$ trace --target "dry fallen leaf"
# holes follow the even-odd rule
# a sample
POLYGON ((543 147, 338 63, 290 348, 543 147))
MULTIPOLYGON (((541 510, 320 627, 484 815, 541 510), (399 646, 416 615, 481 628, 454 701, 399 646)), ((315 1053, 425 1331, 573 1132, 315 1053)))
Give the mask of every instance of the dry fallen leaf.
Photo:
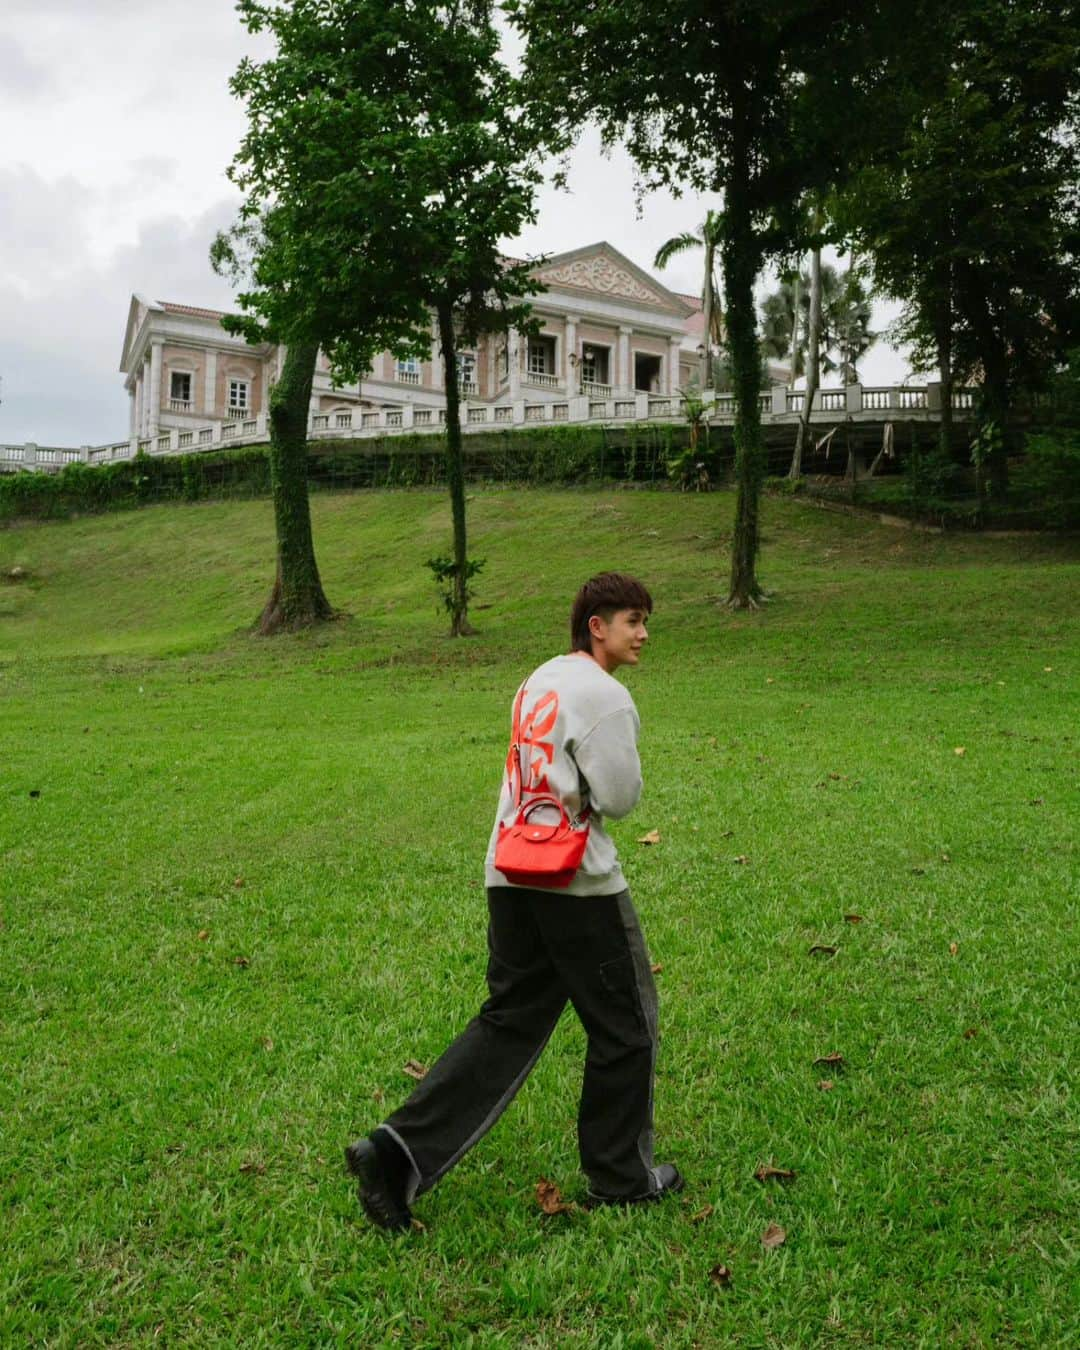
POLYGON ((244 887, 245 883, 245 879, 241 876, 237 876, 234 880, 233 884, 235 888, 240 888, 244 887))
POLYGON ((830 1079, 823 1079, 818 1081, 817 1086, 818 1090, 823 1091, 831 1091, 834 1087, 834 1082, 830 1079))
POLYGON ((733 858, 733 863, 745 865, 750 862, 749 856, 745 855, 738 855, 733 858))
POLYGON ((415 1059, 409 1059, 403 1067, 403 1073, 408 1076, 416 1080, 421 1080, 426 1076, 427 1070, 425 1066, 415 1059))
POLYGON ((637 842, 646 845, 653 845, 658 844, 661 840, 659 829, 652 829, 644 835, 638 838, 637 842))
POLYGON ((796 1174, 793 1170, 778 1168, 770 1164, 763 1164, 756 1169, 754 1176, 761 1183, 773 1178, 783 1181, 795 1179, 796 1174))
POLYGON ((650 966, 651 973, 655 975, 661 973, 663 969, 662 963, 656 963, 650 966))
POLYGON ((832 956, 836 954, 838 949, 835 945, 821 944, 815 944, 809 948, 809 955, 819 954, 832 956))
POLYGON ((719 1287, 726 1287, 730 1285, 733 1277, 730 1269, 726 1266, 722 1264, 718 1264, 711 1268, 709 1275, 710 1280, 719 1287))
POLYGON ((954 747, 954 755, 963 757, 966 753, 966 748, 962 746, 954 747))
POLYGON ((964 1039, 970 1039, 974 1037, 978 1034, 978 1028, 973 1026, 966 1029, 963 1034, 964 1039))
POLYGON ((233 959, 233 964, 239 967, 246 967, 250 965, 250 959, 242 955, 238 955, 233 959))
POLYGON ((274 1041, 268 1036, 264 1036, 261 1040, 261 1044, 266 1051, 272 1051, 274 1047, 274 1041))
POLYGON ((538 1204, 543 1213, 550 1216, 573 1211, 576 1207, 575 1203, 563 1201, 558 1186, 542 1177, 536 1185, 536 1196, 538 1204))
POLYGON ((263 1162, 249 1161, 242 1164, 239 1169, 240 1173, 259 1175, 265 1174, 266 1170, 266 1166, 263 1162))
POLYGON ((843 915, 844 921, 853 924, 857 924, 864 921, 864 916, 856 913, 848 913, 843 915))
POLYGON ((948 864, 951 860, 950 856, 947 852, 943 852, 940 856, 941 856, 941 861, 948 864))
POLYGON ((771 1223, 766 1229, 761 1238, 761 1245, 768 1250, 772 1250, 783 1244, 787 1236, 786 1230, 778 1224, 771 1223))
POLYGON ((704 1222, 713 1214, 714 1208, 712 1204, 706 1204, 703 1208, 691 1216, 690 1222, 695 1224, 704 1222))
POLYGON ((376 1087, 372 1094, 373 1100, 378 1104, 382 1104, 385 1099, 385 1093, 381 1087, 376 1087))
POLYGON ((415 1232, 426 1232, 426 1225, 422 1223, 419 1219, 412 1217, 411 1222, 411 1230, 415 1232))
POLYGON ((839 1052, 833 1052, 813 1060, 813 1066, 824 1065, 839 1068, 843 1067, 845 1063, 844 1056, 839 1052))
POLYGON ((950 955, 956 956, 958 952, 958 945, 955 941, 950 943, 949 948, 950 955))
POLYGON ((197 933, 197 939, 200 941, 207 941, 210 935, 209 930, 204 928, 197 933))

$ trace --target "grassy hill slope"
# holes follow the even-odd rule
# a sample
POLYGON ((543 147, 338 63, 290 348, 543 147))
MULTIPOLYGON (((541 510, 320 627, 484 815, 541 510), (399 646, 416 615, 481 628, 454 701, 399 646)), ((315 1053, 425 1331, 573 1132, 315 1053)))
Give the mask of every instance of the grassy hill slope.
POLYGON ((776 597, 759 615, 723 611, 728 496, 483 490, 470 502, 474 555, 484 557, 472 641, 448 642, 423 560, 448 545, 449 509, 438 492, 319 496, 314 528, 328 596, 349 616, 318 632, 264 642, 248 632, 271 581, 272 529, 268 502, 168 507, 0 533, 0 572, 20 563, 30 579, 0 587, 0 1196, 7 1222, 0 1258, 0 1343, 572 1346, 889 1344, 1072 1345, 1077 1338, 1069 1064, 1075 1032, 1077 558, 1061 543, 900 533, 793 502, 767 502, 761 573, 776 597), (658 601, 647 657, 627 678, 642 716, 646 795, 634 817, 613 827, 657 964, 663 1034, 657 1091, 659 1149, 688 1173, 687 1197, 643 1213, 540 1217, 532 1192, 541 1175, 578 1195, 573 1123, 584 1038, 569 1015, 508 1115, 418 1209, 427 1230, 393 1243, 364 1227, 340 1165, 340 1148, 407 1093, 406 1059, 430 1063, 479 1003, 484 972, 482 864, 516 681, 564 643, 568 599, 586 574, 615 565, 642 574, 658 601), (766 1161, 798 1172, 785 1188, 753 1179, 766 1161), (760 1235, 774 1221, 788 1230, 782 1248, 763 1251, 760 1235), (718 1262, 735 1272, 730 1291, 709 1279, 718 1262))

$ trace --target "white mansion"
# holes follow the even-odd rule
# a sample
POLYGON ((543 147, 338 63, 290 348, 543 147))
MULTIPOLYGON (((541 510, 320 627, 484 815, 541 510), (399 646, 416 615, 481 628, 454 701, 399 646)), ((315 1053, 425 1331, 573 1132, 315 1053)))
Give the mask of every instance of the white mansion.
MULTIPOLYGON (((665 402, 701 379, 703 316, 699 299, 671 291, 603 241, 547 259, 533 273, 547 287, 533 302, 541 331, 526 340, 514 331, 489 336, 459 356, 465 425, 581 420, 602 414, 620 416, 613 403, 643 397, 665 402)), ((273 344, 254 345, 223 330, 220 312, 132 296, 120 364, 130 402, 129 440, 158 446, 167 432, 178 448, 197 447, 207 439, 194 433, 212 428, 215 443, 224 424, 265 434, 267 393, 280 372, 283 352, 273 344)), ((312 432, 438 426, 445 414, 443 375, 433 324, 432 351, 422 359, 402 361, 382 352, 362 381, 334 388, 326 358, 319 356, 311 402, 312 432)), ((777 367, 775 379, 786 380, 786 369, 777 367)))

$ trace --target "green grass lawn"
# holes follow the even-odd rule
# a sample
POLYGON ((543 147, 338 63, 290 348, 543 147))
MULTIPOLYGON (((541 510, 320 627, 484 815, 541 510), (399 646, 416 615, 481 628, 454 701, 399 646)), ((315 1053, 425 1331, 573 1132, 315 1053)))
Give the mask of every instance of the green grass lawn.
POLYGON ((273 527, 267 501, 160 508, 0 533, 0 572, 21 563, 30 578, 0 587, 0 1345, 704 1347, 1077 1345, 1079 1337, 1076 1111, 1070 1099, 1077 1025, 1077 552, 1065 542, 908 534, 785 500, 765 503, 762 575, 776 596, 758 615, 722 610, 731 498, 641 492, 482 490, 470 501, 474 554, 484 557, 473 641, 450 643, 423 562, 448 543, 448 507, 441 493, 341 494, 314 500, 315 532, 328 596, 349 615, 320 633, 263 641, 246 631, 269 587, 273 527), (482 868, 517 680, 564 645, 568 600, 588 573, 613 565, 644 576, 658 603, 645 662, 627 677, 642 716, 645 796, 634 817, 613 827, 659 973, 663 1038, 657 1087, 658 1157, 677 1161, 689 1180, 684 1195, 643 1212, 540 1215, 533 1192, 541 1176, 580 1199, 574 1128, 584 1037, 570 1014, 501 1123, 417 1208, 425 1229, 393 1240, 365 1225, 342 1167, 342 1148, 407 1094, 406 1060, 432 1061, 481 1000, 485 960, 482 868), (788 1184, 754 1179, 768 1162, 797 1172, 788 1184), (760 1244, 770 1223, 788 1234, 775 1251, 760 1244))

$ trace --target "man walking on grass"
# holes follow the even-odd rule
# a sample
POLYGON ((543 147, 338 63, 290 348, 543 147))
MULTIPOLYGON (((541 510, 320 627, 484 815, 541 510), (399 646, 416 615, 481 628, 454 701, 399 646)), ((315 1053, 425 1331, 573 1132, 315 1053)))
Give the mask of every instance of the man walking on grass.
POLYGON ((359 1181, 359 1197, 369 1220, 389 1230, 409 1228, 414 1198, 434 1185, 497 1120, 532 1070, 569 1000, 586 1030, 588 1043, 578 1121, 579 1154, 588 1182, 587 1203, 623 1205, 656 1200, 684 1186, 673 1164, 654 1164, 652 1114, 657 1028, 656 991, 644 942, 612 841, 603 828, 603 817, 622 818, 636 806, 642 786, 636 739, 640 722, 630 695, 612 675, 619 667, 638 665, 653 604, 645 586, 628 575, 606 572, 585 583, 574 600, 571 616, 572 651, 542 664, 521 686, 514 701, 511 747, 486 863, 489 928, 488 1000, 396 1113, 346 1149, 347 1167, 359 1181), (584 857, 567 886, 512 885, 495 864, 500 832, 518 820, 520 804, 538 803, 530 822, 558 808, 538 804, 541 798, 556 798, 571 821, 588 822, 589 832, 584 857))

